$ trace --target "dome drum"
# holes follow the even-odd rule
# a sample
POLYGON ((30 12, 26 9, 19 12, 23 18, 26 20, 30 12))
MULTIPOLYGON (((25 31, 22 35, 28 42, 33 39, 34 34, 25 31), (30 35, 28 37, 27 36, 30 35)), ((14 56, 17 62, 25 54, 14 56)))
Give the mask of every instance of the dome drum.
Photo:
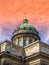
POLYGON ((15 37, 19 37, 24 36, 22 37, 27 36, 31 37, 35 36, 39 38, 40 41, 40 39, 39 34, 38 36, 36 32, 36 35, 34 31, 34 33, 30 32, 24 32, 26 33, 22 32, 24 33, 20 32, 22 33, 18 33, 14 35, 13 35, 12 39, 15 37))
POLYGON ((32 37, 26 36, 22 36, 20 37, 14 37, 12 41, 13 43, 19 46, 25 46, 34 42, 38 40, 38 37, 32 37))

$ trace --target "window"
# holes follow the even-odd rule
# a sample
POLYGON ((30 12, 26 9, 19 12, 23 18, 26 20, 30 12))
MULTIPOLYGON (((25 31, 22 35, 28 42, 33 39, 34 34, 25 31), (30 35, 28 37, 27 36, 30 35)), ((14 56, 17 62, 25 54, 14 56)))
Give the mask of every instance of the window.
POLYGON ((37 41, 37 38, 35 38, 35 41, 37 41))
POLYGON ((29 44, 32 43, 32 38, 29 39, 29 44))
POLYGON ((4 62, 3 65, 12 65, 10 63, 6 62, 4 62))
POLYGON ((42 65, 46 65, 48 64, 42 63, 40 64, 42 65))
POLYGON ((26 38, 24 38, 24 46, 26 46, 26 42, 27 42, 26 38))

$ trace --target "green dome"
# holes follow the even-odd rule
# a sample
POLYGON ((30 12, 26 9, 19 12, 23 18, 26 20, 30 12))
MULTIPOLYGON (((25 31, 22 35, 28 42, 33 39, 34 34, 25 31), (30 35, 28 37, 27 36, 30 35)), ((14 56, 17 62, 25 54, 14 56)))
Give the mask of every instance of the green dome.
POLYGON ((24 19, 22 25, 21 23, 18 27, 17 25, 17 28, 14 30, 13 35, 23 34, 21 33, 25 34, 23 33, 27 34, 25 33, 30 33, 34 35, 34 34, 38 35, 38 32, 35 27, 30 24, 29 24, 27 19, 24 19))
POLYGON ((36 29, 30 24, 29 24, 27 19, 24 19, 23 22, 24 23, 20 25, 19 28, 22 29, 30 30, 35 31, 36 29))
POLYGON ((20 32, 20 29, 22 31, 26 31, 37 32, 36 28, 30 24, 29 24, 27 19, 24 19, 22 24, 21 24, 18 26, 17 27, 14 32, 20 32))
POLYGON ((26 24, 21 24, 19 28, 21 29, 25 29, 29 30, 30 29, 34 31, 35 29, 32 25, 28 24, 24 23, 26 24))

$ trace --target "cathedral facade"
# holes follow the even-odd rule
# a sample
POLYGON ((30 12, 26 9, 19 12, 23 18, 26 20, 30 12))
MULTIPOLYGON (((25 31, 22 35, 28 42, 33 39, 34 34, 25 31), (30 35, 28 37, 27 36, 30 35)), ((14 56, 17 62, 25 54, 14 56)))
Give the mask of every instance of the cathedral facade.
POLYGON ((27 19, 24 19, 22 24, 18 26, 17 27, 14 31, 12 37, 11 41, 5 40, 7 41, 2 42, 0 45, 0 65, 49 65, 49 45, 46 44, 40 41, 40 38, 39 33, 36 29, 35 27, 30 24, 29 24, 27 19))

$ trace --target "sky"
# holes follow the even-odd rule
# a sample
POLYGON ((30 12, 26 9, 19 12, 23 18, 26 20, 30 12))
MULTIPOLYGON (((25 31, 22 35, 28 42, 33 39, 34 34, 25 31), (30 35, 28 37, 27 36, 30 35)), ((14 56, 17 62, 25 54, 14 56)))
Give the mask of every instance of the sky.
POLYGON ((32 24, 39 32, 39 36, 41 37, 41 41, 46 42, 44 43, 49 44, 49 0, 0 0, 0 42, 1 42, 8 39, 9 40, 10 40, 12 36, 12 31, 13 33, 14 29, 16 29, 17 26, 23 23, 23 20, 25 16, 26 16, 30 24, 32 24))

